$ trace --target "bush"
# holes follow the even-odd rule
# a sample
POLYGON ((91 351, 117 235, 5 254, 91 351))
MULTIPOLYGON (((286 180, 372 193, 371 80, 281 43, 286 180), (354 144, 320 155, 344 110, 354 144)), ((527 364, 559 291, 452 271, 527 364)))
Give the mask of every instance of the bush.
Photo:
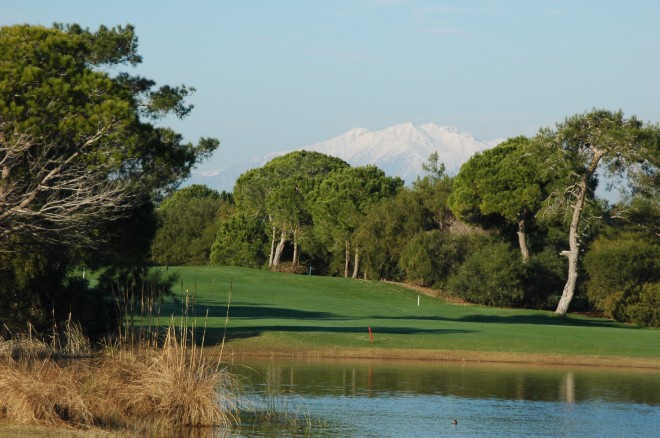
POLYGON ((251 267, 257 268, 263 266, 267 259, 265 250, 268 245, 268 236, 263 222, 253 219, 242 213, 236 213, 222 223, 212 247, 210 256, 211 264, 220 265, 251 267))
POLYGON ((519 306, 524 304, 526 295, 524 281, 525 271, 519 252, 506 243, 500 242, 493 242, 483 246, 470 255, 455 275, 450 277, 447 284, 449 290, 469 302, 493 306, 519 306))
POLYGON ((604 234, 595 241, 585 258, 585 266, 588 276, 586 287, 588 298, 594 307, 610 317, 620 321, 632 322, 641 325, 660 326, 660 285, 660 246, 657 240, 645 233, 622 232, 612 235, 604 234))
POLYGON ((469 236, 444 233, 438 230, 433 231, 420 233, 411 239, 402 252, 398 265, 404 274, 406 280, 422 286, 435 286, 442 287, 450 275, 456 273, 468 254, 469 236))
POLYGON ((640 286, 639 290, 635 293, 628 296, 622 309, 622 314, 616 314, 618 319, 644 326, 649 326, 660 327, 660 283, 657 282, 653 283, 645 283, 640 286))
POLYGON ((562 290, 566 279, 566 261, 552 248, 548 248, 540 253, 532 255, 527 263, 523 265, 524 271, 524 281, 525 297, 522 305, 529 308, 546 309, 556 308, 562 290))

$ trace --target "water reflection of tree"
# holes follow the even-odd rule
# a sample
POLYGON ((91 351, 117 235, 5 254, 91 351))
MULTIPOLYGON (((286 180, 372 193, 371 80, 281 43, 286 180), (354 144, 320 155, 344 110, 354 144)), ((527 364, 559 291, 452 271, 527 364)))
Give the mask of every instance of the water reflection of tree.
POLYGON ((580 368, 575 369, 521 366, 490 366, 440 362, 426 363, 409 362, 403 363, 357 362, 280 363, 272 362, 253 367, 260 369, 266 390, 272 393, 296 392, 302 395, 375 396, 395 393, 428 394, 486 399, 491 398, 518 400, 579 402, 584 400, 599 399, 660 405, 660 375, 658 371, 609 370, 580 368))
POLYGON ((562 382, 563 383, 560 392, 562 395, 562 399, 569 403, 575 403, 576 399, 575 386, 575 377, 574 373, 570 372, 566 372, 563 377, 562 382))

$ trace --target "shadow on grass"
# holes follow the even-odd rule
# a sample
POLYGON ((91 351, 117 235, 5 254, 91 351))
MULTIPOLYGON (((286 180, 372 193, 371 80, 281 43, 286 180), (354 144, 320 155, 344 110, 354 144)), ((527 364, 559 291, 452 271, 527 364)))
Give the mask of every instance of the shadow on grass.
MULTIPOLYGON (((244 318, 259 319, 268 318, 299 319, 303 320, 310 319, 317 320, 321 319, 328 320, 344 320, 348 319, 332 313, 301 310, 268 306, 264 305, 242 304, 232 304, 229 309, 229 318, 244 318)), ((227 313, 227 305, 207 304, 201 301, 188 309, 188 317, 205 317, 208 310, 208 315, 215 318, 224 317, 227 313)), ((181 306, 164 305, 160 314, 180 316, 183 312, 181 306)))
POLYGON ((456 322, 483 323, 512 324, 543 325, 566 326, 593 327, 627 328, 632 329, 640 329, 636 326, 625 325, 617 322, 600 319, 579 319, 550 315, 512 315, 508 316, 488 315, 475 315, 468 315, 458 318, 450 318, 439 316, 420 316, 416 315, 402 316, 372 316, 369 318, 387 320, 420 320, 433 321, 456 322))
MULTIPOLYGON (((304 325, 297 326, 291 325, 266 325, 262 326, 227 328, 226 333, 223 328, 206 328, 205 341, 206 345, 213 345, 221 342, 224 336, 226 341, 238 339, 243 339, 255 337, 267 332, 285 332, 343 334, 363 334, 368 337, 368 326, 346 326, 336 327, 332 326, 304 325)), ((475 331, 467 330, 437 329, 421 329, 409 327, 372 327, 373 332, 379 335, 388 334, 404 334, 408 335, 427 334, 440 334, 471 333, 475 331)), ((196 340, 201 340, 203 328, 197 328, 196 340)))
POLYGON ((275 318, 298 319, 322 319, 326 320, 331 319, 343 319, 332 313, 326 312, 307 311, 292 309, 288 309, 273 307, 246 305, 239 305, 237 306, 231 306, 229 312, 230 317, 259 319, 257 318, 275 318))

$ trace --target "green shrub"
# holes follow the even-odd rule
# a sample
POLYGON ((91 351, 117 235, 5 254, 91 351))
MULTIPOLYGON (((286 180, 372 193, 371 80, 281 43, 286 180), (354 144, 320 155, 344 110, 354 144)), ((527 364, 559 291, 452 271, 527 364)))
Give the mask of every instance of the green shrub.
POLYGON ((210 256, 211 264, 220 265, 251 267, 257 268, 263 266, 266 261, 266 256, 265 249, 268 244, 264 223, 249 217, 242 213, 236 213, 222 223, 212 246, 210 256))
POLYGON ((482 246, 470 255, 460 268, 457 273, 448 279, 447 288, 454 293, 469 302, 494 306, 519 306, 525 303, 525 289, 524 280, 525 272, 519 251, 512 248, 509 244, 501 242, 493 242, 482 246))
POLYGON ((660 283, 657 282, 653 283, 644 283, 635 293, 628 296, 622 309, 623 314, 618 316, 620 320, 624 320, 638 325, 660 327, 660 283))
POLYGON ((552 248, 548 248, 538 254, 532 254, 528 262, 523 265, 524 273, 524 281, 525 297, 521 305, 528 308, 547 309, 554 309, 558 303, 558 300, 566 280, 567 271, 566 261, 552 248))
POLYGON ((660 245, 654 237, 644 233, 622 232, 611 235, 604 234, 596 240, 585 257, 585 268, 588 275, 586 286, 588 298, 594 307, 608 316, 617 320, 631 322, 641 325, 660 326, 660 245))
POLYGON ((422 286, 434 286, 442 287, 450 275, 455 273, 464 261, 468 253, 469 236, 444 233, 439 230, 420 233, 411 239, 404 249, 399 260, 399 266, 405 277, 409 281, 422 286))

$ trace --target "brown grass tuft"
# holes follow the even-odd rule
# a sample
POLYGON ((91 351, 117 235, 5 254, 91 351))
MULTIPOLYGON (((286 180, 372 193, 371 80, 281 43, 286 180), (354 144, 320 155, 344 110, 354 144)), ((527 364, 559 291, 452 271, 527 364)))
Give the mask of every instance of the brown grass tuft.
POLYGON ((0 346, 10 354, 0 366, 0 420, 15 424, 93 428, 97 427, 128 428, 147 430, 160 427, 169 429, 181 427, 194 428, 218 427, 228 429, 238 422, 237 409, 237 397, 239 386, 236 379, 217 361, 208 360, 202 353, 202 349, 187 345, 187 341, 173 328, 169 328, 161 347, 142 347, 124 348, 117 346, 107 349, 94 359, 81 359, 58 362, 54 353, 40 359, 22 354, 17 361, 13 356, 16 345, 25 346, 26 342, 12 343, 3 340, 0 346))
POLYGON ((238 385, 234 377, 217 362, 209 361, 194 349, 184 347, 174 333, 174 329, 170 328, 164 344, 160 349, 140 348, 129 351, 117 351, 101 360, 98 367, 98 380, 103 383, 104 391, 113 396, 118 409, 128 416, 146 419, 172 426, 221 427, 229 427, 237 421, 236 412, 236 396, 238 385))
POLYGON ((0 391, 3 395, 0 399, 0 417, 17 424, 38 424, 63 426, 67 425, 78 426, 83 425, 88 426, 93 424, 94 417, 80 389, 82 381, 86 378, 85 373, 79 374, 72 368, 63 368, 51 359, 47 360, 10 364, 0 367, 0 391))
POLYGON ((32 327, 29 325, 27 333, 17 333, 8 339, 0 339, 0 357, 17 359, 22 358, 27 359, 44 358, 52 355, 53 351, 49 344, 33 334, 32 327))

